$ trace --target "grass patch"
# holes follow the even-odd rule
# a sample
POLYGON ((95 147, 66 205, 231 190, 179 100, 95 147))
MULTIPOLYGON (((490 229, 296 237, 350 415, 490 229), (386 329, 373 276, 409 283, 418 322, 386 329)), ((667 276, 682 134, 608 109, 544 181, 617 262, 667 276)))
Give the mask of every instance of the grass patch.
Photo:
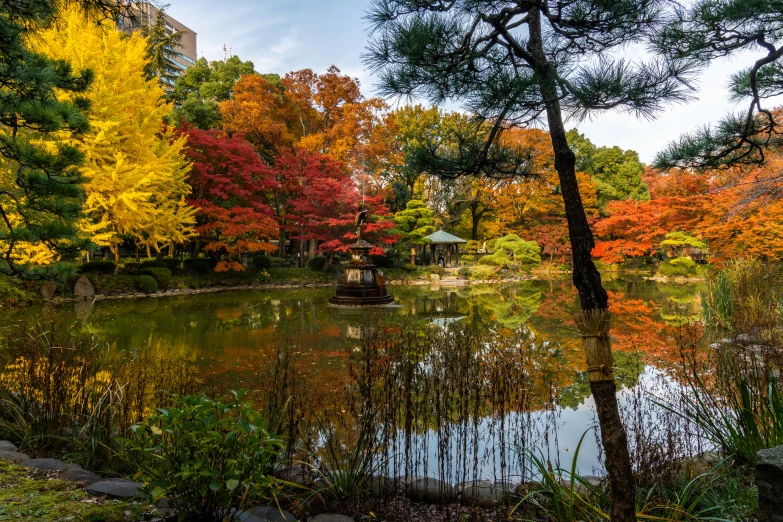
POLYGON ((35 520, 43 522, 78 521, 103 522, 147 520, 147 515, 154 511, 153 507, 147 503, 92 498, 73 482, 49 479, 45 473, 29 471, 23 468, 0 461, 0 521, 35 520))

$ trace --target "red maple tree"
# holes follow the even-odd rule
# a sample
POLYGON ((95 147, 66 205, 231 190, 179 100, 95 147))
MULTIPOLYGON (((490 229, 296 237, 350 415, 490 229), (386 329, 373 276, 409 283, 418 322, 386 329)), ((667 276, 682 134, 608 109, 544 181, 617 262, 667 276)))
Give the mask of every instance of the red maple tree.
POLYGON ((246 252, 273 251, 276 247, 269 242, 278 232, 278 226, 273 216, 273 211, 266 202, 266 194, 277 188, 278 184, 271 169, 265 165, 253 147, 238 134, 231 136, 217 130, 206 131, 183 125, 179 130, 188 138, 187 156, 192 162, 189 180, 193 191, 187 203, 198 209, 196 217, 196 255, 202 247, 216 263, 215 271, 242 270, 242 266, 236 257, 246 252))

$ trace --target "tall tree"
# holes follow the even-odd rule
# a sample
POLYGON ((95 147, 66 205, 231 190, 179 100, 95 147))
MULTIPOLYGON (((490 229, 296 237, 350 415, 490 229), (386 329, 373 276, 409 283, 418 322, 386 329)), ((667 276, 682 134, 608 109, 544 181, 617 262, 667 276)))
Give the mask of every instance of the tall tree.
POLYGON ((270 241, 278 235, 278 226, 274 218, 274 212, 266 202, 266 194, 277 188, 278 184, 271 169, 263 163, 253 147, 239 135, 229 136, 218 130, 201 130, 185 125, 179 129, 188 139, 187 155, 193 165, 188 181, 193 188, 188 202, 196 211, 196 238, 195 255, 203 248, 215 260, 215 271, 242 270, 242 265, 236 260, 245 252, 273 251, 276 247, 270 241))
POLYGON ((139 17, 142 21, 140 32, 146 39, 146 50, 147 62, 145 66, 145 72, 148 79, 157 78, 164 85, 170 87, 174 85, 177 75, 181 69, 176 63, 177 49, 185 32, 176 30, 169 31, 163 9, 152 8, 148 2, 142 2, 138 4, 138 8, 147 10, 154 9, 154 20, 149 20, 151 12, 139 17))
MULTIPOLYGON (((20 265, 20 247, 27 245, 41 245, 55 252, 75 251, 78 230, 75 225, 82 197, 80 186, 82 179, 77 167, 83 159, 82 154, 64 138, 76 136, 87 131, 89 127, 84 112, 90 104, 83 95, 93 77, 89 69, 74 70, 66 61, 46 57, 28 47, 34 32, 49 27, 62 16, 64 3, 57 0, 0 2, 0 273, 33 278, 54 276, 53 272, 20 265)), ((114 18, 119 14, 117 3, 105 0, 83 0, 72 2, 93 18, 114 18)))
POLYGON ((580 328, 588 355, 590 383, 596 403, 613 501, 612 520, 635 521, 635 489, 626 436, 617 406, 608 335, 608 297, 591 257, 594 242, 579 191, 573 152, 568 145, 563 115, 582 118, 597 111, 614 108, 652 117, 665 103, 686 100, 682 85, 689 71, 687 65, 662 59, 650 64, 633 64, 611 57, 613 51, 643 38, 657 23, 662 4, 653 0, 625 0, 610 2, 592 0, 546 1, 466 1, 374 0, 369 15, 375 36, 366 61, 380 73, 381 90, 388 95, 425 95, 437 103, 456 98, 465 101, 467 107, 493 124, 481 147, 470 147, 469 163, 458 169, 465 173, 475 173, 505 125, 525 125, 545 115, 549 130, 567 218, 573 261, 573 277, 583 311, 580 328))
POLYGON ((576 155, 576 170, 588 174, 596 185, 599 206, 602 210, 609 201, 642 200, 648 200, 650 196, 648 189, 643 179, 645 166, 639 159, 638 153, 632 150, 623 150, 616 146, 612 147, 597 147, 574 128, 567 133, 569 145, 576 155))
POLYGON ((185 239, 193 222, 193 211, 184 200, 190 189, 185 180, 188 165, 183 156, 185 140, 164 129, 163 118, 171 109, 163 100, 163 90, 156 80, 145 78, 146 41, 138 35, 127 37, 111 24, 98 24, 85 18, 82 13, 73 9, 54 27, 40 33, 35 43, 43 54, 94 70, 95 81, 85 95, 91 104, 88 116, 91 130, 75 138, 67 138, 70 144, 82 151, 86 159, 83 169, 85 195, 83 229, 97 245, 110 247, 118 261, 120 253, 119 248, 124 239, 132 239, 138 246, 157 251, 185 239))
POLYGON ((244 75, 253 74, 255 69, 251 61, 241 61, 237 56, 233 56, 224 61, 216 61, 208 62, 203 58, 197 60, 195 64, 177 77, 173 89, 169 94, 169 98, 174 104, 171 120, 174 125, 186 122, 195 127, 202 129, 216 128, 220 126, 221 120, 218 103, 231 99, 236 82, 244 75))

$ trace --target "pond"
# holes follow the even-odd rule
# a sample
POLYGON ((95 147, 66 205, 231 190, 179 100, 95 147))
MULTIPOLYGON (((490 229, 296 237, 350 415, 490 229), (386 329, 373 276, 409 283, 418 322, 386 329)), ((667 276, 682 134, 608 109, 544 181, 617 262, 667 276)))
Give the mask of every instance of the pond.
MULTIPOLYGON (((285 350, 296 383, 289 389, 301 392, 294 415, 303 415, 306 408, 322 423, 321 411, 357 413, 357 405, 344 392, 363 378, 384 383, 373 399, 374 408, 386 411, 375 422, 386 424, 384 444, 390 472, 437 475, 453 482, 475 478, 515 478, 523 473, 526 449, 569 467, 581 436, 596 423, 581 344, 570 317, 579 302, 570 280, 533 280, 514 284, 453 287, 391 286, 399 307, 378 310, 348 310, 326 306, 333 289, 298 289, 274 291, 237 292, 80 303, 23 310, 12 315, 11 320, 43 321, 57 315, 106 341, 111 355, 131 358, 141 349, 189 360, 207 385, 218 391, 246 388, 251 395, 265 396, 280 383, 269 379, 270 371, 279 379, 281 352, 285 350), (413 318, 450 333, 419 346, 421 335, 409 337, 410 350, 382 360, 362 352, 390 341, 367 324, 405 324, 413 318), (470 356, 462 369, 455 369, 464 332, 472 332, 479 341, 465 341, 470 356), (409 372, 407 385, 391 379, 404 379, 404 372, 409 372), (398 387, 414 390, 400 396, 398 387)), ((700 317, 699 285, 668 285, 637 279, 609 279, 604 277, 616 323, 612 331, 621 405, 630 424, 644 409, 644 423, 655 425, 658 414, 641 391, 669 386, 680 355, 673 338, 677 327, 700 317)), ((578 457, 579 470, 585 474, 602 472, 595 430, 587 432, 578 457)))

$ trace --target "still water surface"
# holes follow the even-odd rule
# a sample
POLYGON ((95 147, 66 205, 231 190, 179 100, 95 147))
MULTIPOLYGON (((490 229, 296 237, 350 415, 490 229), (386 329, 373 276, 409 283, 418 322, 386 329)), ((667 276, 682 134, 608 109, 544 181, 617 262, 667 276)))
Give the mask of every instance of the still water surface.
MULTIPOLYGON (((346 362, 361 343, 362 325, 374 314, 385 314, 398 321, 413 315, 441 328, 453 323, 493 336, 525 330, 532 356, 547 359, 533 362, 534 367, 556 368, 556 375, 546 381, 553 400, 550 405, 530 407, 526 411, 486 412, 468 422, 455 422, 444 439, 443 428, 426 428, 404 442, 427 469, 416 468, 417 474, 436 474, 453 481, 472 478, 512 478, 522 473, 523 461, 512 447, 520 444, 568 467, 581 435, 596 422, 581 345, 569 316, 577 307, 577 296, 569 280, 523 282, 504 286, 428 287, 390 287, 400 306, 380 312, 348 311, 326 306, 332 289, 310 289, 224 293, 95 302, 19 311, 12 319, 45 321, 50 316, 66 317, 86 331, 95 333, 108 342, 113 355, 128 355, 139 349, 166 352, 171 356, 190 359, 209 385, 222 390, 246 388, 259 393, 256 376, 275 360, 282 340, 296 354, 303 383, 316 395, 334 394, 350 382, 346 362), (449 455, 447 465, 442 464, 444 452, 449 455)), ((628 412, 639 406, 639 388, 653 389, 668 382, 679 359, 672 332, 680 325, 699 318, 701 308, 698 285, 669 285, 640 280, 605 280, 616 319, 613 334, 621 404, 628 412)), ((599 449, 594 432, 587 433, 578 460, 581 473, 600 472, 599 449)), ((654 412, 644 422, 656 422, 654 412)))

